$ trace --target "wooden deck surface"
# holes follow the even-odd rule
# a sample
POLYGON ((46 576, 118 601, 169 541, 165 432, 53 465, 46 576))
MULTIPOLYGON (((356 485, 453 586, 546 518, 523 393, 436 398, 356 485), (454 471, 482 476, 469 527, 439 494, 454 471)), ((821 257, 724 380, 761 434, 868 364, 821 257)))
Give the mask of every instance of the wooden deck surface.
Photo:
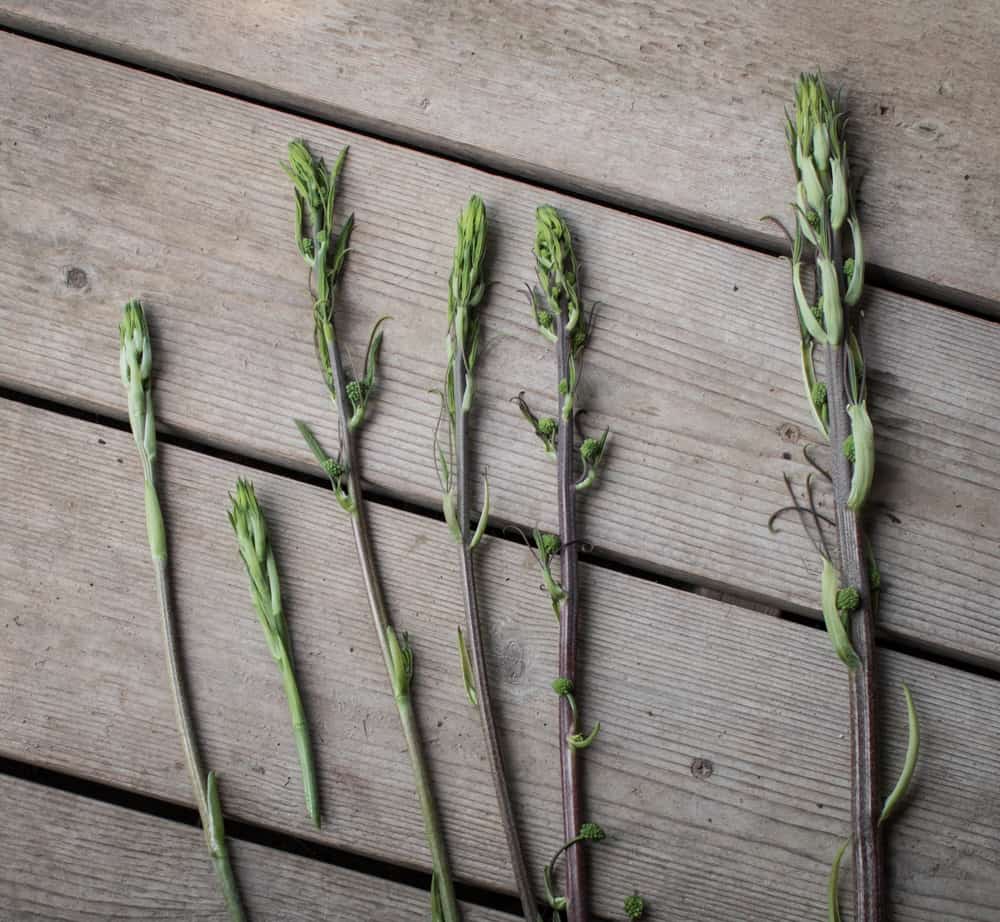
MULTIPOLYGON (((222 919, 198 833, 165 683, 135 457, 117 371, 116 319, 127 296, 142 296, 154 326, 165 501, 185 648, 208 763, 217 768, 254 919, 412 918, 427 911, 420 816, 345 528, 290 422, 302 415, 331 443, 336 426, 314 366, 301 260, 294 250, 288 184, 277 164, 290 137, 305 136, 324 155, 351 144, 341 198, 359 219, 343 296, 355 354, 375 317, 389 313, 380 389, 364 439, 365 474, 390 606, 417 644, 420 707, 468 919, 503 920, 512 886, 475 715, 466 704, 452 646, 461 604, 431 462, 435 386, 443 370, 444 300, 457 212, 473 190, 485 197, 494 235, 476 437, 477 464, 489 466, 497 524, 554 525, 553 474, 508 399, 521 388, 542 403, 552 370, 524 309, 535 205, 548 200, 565 211, 580 242, 588 299, 602 303, 584 388, 592 422, 616 433, 602 488, 586 501, 584 699, 605 730, 587 759, 587 801, 612 835, 593 862, 595 911, 617 920, 622 894, 641 890, 655 922, 824 919, 827 866, 849 819, 845 678, 820 627, 816 557, 796 527, 771 535, 766 520, 784 501, 782 470, 800 474, 811 433, 800 384, 785 262, 758 217, 789 198, 780 118, 798 68, 819 64, 848 86, 873 274, 865 327, 879 455, 873 534, 885 576, 880 631, 887 784, 906 746, 899 681, 911 685, 924 723, 924 750, 911 803, 889 834, 893 922, 1000 918, 1000 409, 1000 147, 1000 50, 992 2, 846 4, 837 23, 802 4, 532 4, 336 4, 303 12, 291 3, 223 5, 0 0, 0 228, 0 920, 222 919), (327 824, 319 834, 304 823, 287 720, 225 517, 226 494, 239 474, 253 476, 275 534, 306 703, 314 726, 327 824)), ((559 791, 553 744, 555 631, 526 549, 497 534, 480 555, 499 704, 532 870, 558 846, 559 791)))

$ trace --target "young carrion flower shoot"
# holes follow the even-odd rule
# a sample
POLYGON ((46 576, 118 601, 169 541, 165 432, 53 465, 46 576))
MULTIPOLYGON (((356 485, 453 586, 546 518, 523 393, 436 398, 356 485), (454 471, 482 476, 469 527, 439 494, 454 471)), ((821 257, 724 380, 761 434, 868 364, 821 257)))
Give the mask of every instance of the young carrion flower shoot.
POLYGON ((251 598, 263 630, 269 651, 279 668, 292 722, 307 810, 316 828, 321 826, 318 787, 309 730, 296 676, 288 627, 284 614, 278 570, 264 514, 251 481, 239 479, 234 493, 230 495, 231 505, 229 519, 237 539, 240 555, 250 580, 251 598))
MULTIPOLYGON (((801 505, 787 480, 795 508, 818 536, 813 540, 822 556, 821 600, 824 621, 836 654, 848 669, 851 705, 853 855, 855 860, 855 917, 858 922, 882 922, 884 910, 884 877, 880 825, 891 810, 879 804, 874 621, 878 610, 880 575, 860 518, 873 484, 875 463, 874 428, 868 410, 867 378, 860 333, 864 270, 864 250, 850 174, 845 133, 846 119, 839 96, 831 97, 819 73, 801 75, 796 86, 794 114, 786 117, 786 139, 795 177, 794 226, 791 267, 793 296, 801 344, 800 354, 806 397, 819 431, 831 444, 829 473, 820 469, 832 482, 838 554, 831 552, 823 535, 825 517, 816 512, 811 477, 807 480, 808 507, 801 505), (812 286, 804 276, 809 259, 813 265, 812 286), (815 291, 815 302, 806 293, 815 291)), ((904 772, 890 798, 893 808, 902 797, 913 771, 919 746, 919 731, 910 693, 904 686, 910 730, 910 744, 904 772)), ((844 848, 834 861, 829 891, 831 919, 838 919, 837 876, 844 848)))
POLYGON ((435 921, 458 922, 460 917, 449 861, 410 691, 414 673, 414 657, 406 633, 398 634, 390 622, 374 560, 361 488, 358 434, 366 420, 366 410, 376 382, 375 369, 382 340, 381 319, 374 325, 366 353, 364 371, 360 376, 348 377, 341 343, 337 335, 335 303, 354 224, 351 214, 338 232, 333 229, 337 186, 348 149, 342 149, 331 170, 298 139, 288 146, 288 162, 283 165, 294 186, 296 217, 295 231, 298 250, 310 270, 313 304, 314 342, 322 376, 338 413, 340 448, 336 459, 329 457, 303 421, 295 423, 329 478, 339 504, 350 517, 357 555, 369 601, 369 606, 407 747, 423 818, 433 868, 431 903, 435 921))
POLYGON ((472 451, 467 426, 473 407, 476 364, 480 354, 480 308, 487 289, 485 266, 487 223, 485 207, 480 197, 473 195, 459 217, 447 303, 447 365, 442 400, 442 415, 448 422, 448 452, 439 443, 440 420, 435 436, 434 452, 445 519, 458 545, 470 653, 460 628, 457 634, 464 687, 470 702, 478 708, 486 743, 486 752, 513 871, 526 922, 539 921, 538 910, 517 827, 498 729, 494 715, 476 585, 473 552, 485 533, 489 512, 489 486, 485 476, 483 506, 474 532, 471 527, 469 460, 472 451))
POLYGON ((577 439, 577 391, 583 354, 590 335, 592 317, 584 313, 579 285, 579 268, 569 227, 555 208, 545 205, 536 210, 535 256, 537 287, 528 287, 531 312, 540 334, 555 346, 558 375, 555 416, 537 416, 521 393, 515 400, 547 454, 556 458, 559 510, 559 535, 547 535, 535 529, 533 552, 541 566, 544 584, 560 626, 558 688, 564 831, 566 839, 566 897, 554 895, 550 865, 547 869, 546 894, 553 912, 566 911, 570 922, 582 922, 589 918, 585 855, 577 845, 583 810, 579 766, 580 752, 592 744, 601 725, 585 735, 580 731, 578 703, 573 690, 577 684, 577 616, 579 598, 576 496, 594 485, 606 452, 609 433, 606 429, 600 436, 577 439), (551 561, 558 555, 560 562, 558 582, 552 574, 551 561))
POLYGON ((153 562, 165 642, 168 672, 177 724, 208 849, 232 922, 242 922, 245 916, 225 837, 216 774, 204 769, 191 714, 182 666, 173 609, 165 527, 155 481, 157 450, 155 415, 152 389, 153 365, 151 338, 141 302, 134 299, 126 303, 119 329, 120 375, 127 394, 130 425, 139 454, 144 478, 146 521, 149 547, 153 562))

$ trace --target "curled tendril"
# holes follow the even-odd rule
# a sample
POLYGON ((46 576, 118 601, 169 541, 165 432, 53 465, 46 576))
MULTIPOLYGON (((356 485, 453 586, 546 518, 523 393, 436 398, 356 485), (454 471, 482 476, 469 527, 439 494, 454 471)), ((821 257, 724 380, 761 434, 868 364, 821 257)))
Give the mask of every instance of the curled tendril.
POLYGON ((589 734, 585 735, 579 731, 579 715, 578 708, 573 691, 573 683, 568 678, 560 676, 553 680, 552 687, 556 694, 565 699, 569 705, 572 713, 572 726, 566 738, 567 745, 574 750, 581 750, 589 747, 597 737, 601 729, 601 723, 597 721, 589 734))

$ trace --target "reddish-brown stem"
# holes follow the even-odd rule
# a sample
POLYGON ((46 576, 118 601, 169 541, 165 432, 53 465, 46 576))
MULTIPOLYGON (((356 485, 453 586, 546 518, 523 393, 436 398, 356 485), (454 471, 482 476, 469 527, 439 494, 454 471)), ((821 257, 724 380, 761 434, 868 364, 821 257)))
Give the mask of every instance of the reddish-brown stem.
POLYGON ((470 538, 468 490, 469 481, 468 466, 469 447, 466 425, 466 413, 463 407, 467 376, 464 359, 459 346, 453 366, 453 392, 455 408, 454 433, 454 467, 457 517, 461 533, 460 557, 463 591, 478 709, 486 741, 486 750, 499 810, 511 860, 513 874, 522 905, 522 912, 526 922, 540 922, 540 915, 522 849, 507 778, 502 747, 492 704, 483 633, 480 619, 470 538))
MULTIPOLYGON (((564 394, 571 380, 570 370, 572 359, 571 335, 566 330, 566 308, 557 315, 557 356, 560 416, 557 439, 557 466, 560 542, 560 583, 565 594, 560 610, 559 674, 577 686, 577 620, 579 604, 578 549, 576 517, 575 436, 572 415, 567 420, 562 411, 565 401, 574 397, 573 393, 564 394)), ((579 753, 566 742, 574 727, 574 715, 567 696, 559 696, 560 760, 565 841, 577 837, 583 819, 579 753)), ((589 918, 585 848, 577 842, 566 850, 566 872, 567 922, 586 922, 589 918)))
MULTIPOLYGON (((851 466, 843 450, 844 441, 851 431, 847 409, 847 347, 842 344, 826 346, 826 366, 832 477, 843 585, 858 588, 862 606, 851 615, 851 641, 861 665, 849 674, 852 796, 852 843, 854 863, 855 922, 884 922, 884 892, 883 851, 879 825, 881 808, 878 777, 876 648, 874 637, 874 613, 866 540, 857 514, 846 506, 851 483, 851 466)), ((843 262, 839 235, 834 235, 833 255, 839 279, 843 279, 843 262)))
POLYGON ((850 463, 841 449, 850 429, 845 392, 846 348, 842 345, 827 347, 828 402, 830 419, 831 463, 843 585, 858 588, 862 606, 851 616, 851 642, 861 662, 860 666, 849 674, 854 875, 855 887, 855 919, 859 922, 883 922, 883 855, 878 822, 881 808, 878 791, 876 706, 876 656, 873 609, 865 541, 858 517, 846 504, 851 482, 850 463))

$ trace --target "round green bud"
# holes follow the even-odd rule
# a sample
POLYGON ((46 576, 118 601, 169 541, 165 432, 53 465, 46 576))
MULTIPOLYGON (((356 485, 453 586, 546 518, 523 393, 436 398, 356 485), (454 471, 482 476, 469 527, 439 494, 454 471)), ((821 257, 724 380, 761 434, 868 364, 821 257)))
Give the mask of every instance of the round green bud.
POLYGON ((538 434, 544 437, 549 438, 555 434, 557 427, 557 423, 555 419, 550 417, 544 417, 538 419, 536 427, 538 434))
POLYGON ((818 408, 826 404, 827 400, 827 387, 824 381, 816 381, 813 386, 811 394, 813 404, 818 408))
POLYGON ((597 460, 600 453, 600 445, 597 439, 589 437, 582 442, 580 449, 581 456, 586 463, 593 464, 597 460))
POLYGON ((564 677, 557 677, 551 684, 553 689, 558 696, 565 696, 571 694, 573 690, 573 685, 572 681, 564 677))
POLYGON ((836 597, 836 608, 841 611, 852 612, 856 610, 860 607, 860 595, 857 589, 853 587, 846 587, 838 590, 836 597))
POLYGON ((636 922, 642 917, 645 908, 643 899, 636 892, 626 898, 624 902, 624 908, 626 915, 632 922, 636 922))
POLYGON ((539 549, 544 556, 551 557, 559 553, 561 548, 561 543, 558 536, 550 533, 542 533, 539 545, 539 549))
POLYGON ((849 257, 843 261, 843 270, 846 284, 849 286, 853 278, 855 267, 855 261, 853 257, 849 257))
POLYGON ((592 841, 602 841, 605 837, 605 832, 598 824, 590 822, 586 822, 581 825, 579 832, 579 838, 583 840, 592 841))
POLYGON ((845 457, 853 464, 855 461, 855 444, 853 435, 848 435, 844 440, 842 444, 842 451, 845 457))
POLYGON ((342 464, 331 458, 327 458, 323 463, 323 467, 328 476, 333 480, 339 480, 343 477, 345 470, 342 464))

